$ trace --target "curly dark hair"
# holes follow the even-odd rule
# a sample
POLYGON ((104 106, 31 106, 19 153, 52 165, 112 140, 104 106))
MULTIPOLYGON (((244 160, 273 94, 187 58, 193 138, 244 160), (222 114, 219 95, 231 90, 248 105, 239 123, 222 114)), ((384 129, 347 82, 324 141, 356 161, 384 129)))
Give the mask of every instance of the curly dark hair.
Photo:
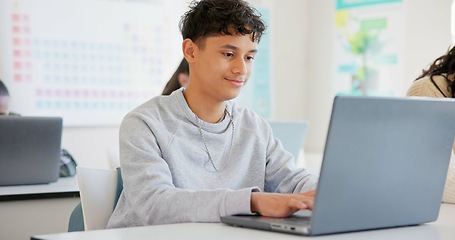
POLYGON ((262 15, 245 1, 241 0, 203 0, 199 1, 193 0, 187 12, 182 17, 180 21, 179 26, 183 39, 189 38, 196 43, 203 37, 221 35, 229 35, 242 34, 240 35, 252 34, 252 41, 256 41, 259 42, 262 35, 266 28, 265 24, 261 18, 262 15))
POLYGON ((416 80, 424 77, 429 76, 433 82, 433 76, 438 75, 443 76, 448 83, 450 89, 448 89, 451 93, 453 99, 455 96, 455 82, 447 77, 449 75, 453 75, 455 72, 455 46, 448 48, 447 53, 437 58, 427 69, 423 69, 421 74, 416 80))

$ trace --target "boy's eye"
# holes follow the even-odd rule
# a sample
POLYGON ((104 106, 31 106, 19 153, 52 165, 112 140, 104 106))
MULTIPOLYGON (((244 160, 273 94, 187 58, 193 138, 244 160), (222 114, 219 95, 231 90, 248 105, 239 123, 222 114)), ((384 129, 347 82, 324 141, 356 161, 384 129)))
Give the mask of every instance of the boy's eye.
POLYGON ((252 61, 254 60, 254 56, 247 56, 247 58, 246 56, 247 60, 252 61))
POLYGON ((233 55, 233 53, 225 53, 223 54, 227 57, 232 57, 233 55))

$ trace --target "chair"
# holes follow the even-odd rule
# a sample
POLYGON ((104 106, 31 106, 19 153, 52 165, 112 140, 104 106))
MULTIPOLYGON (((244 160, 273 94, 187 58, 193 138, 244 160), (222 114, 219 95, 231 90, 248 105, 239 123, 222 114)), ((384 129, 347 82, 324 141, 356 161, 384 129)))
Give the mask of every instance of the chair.
POLYGON ((299 156, 300 151, 303 145, 305 137, 308 127, 308 122, 302 121, 282 121, 284 122, 276 121, 269 121, 269 125, 271 126, 273 133, 274 137, 280 140, 284 148, 295 156, 293 157, 297 160, 299 156))
POLYGON ((120 168, 115 169, 100 169, 77 167, 76 171, 78 180, 81 202, 80 204, 76 206, 71 215, 68 228, 68 232, 77 231, 92 230, 101 229, 105 229, 108 221, 123 189, 123 183, 120 168))

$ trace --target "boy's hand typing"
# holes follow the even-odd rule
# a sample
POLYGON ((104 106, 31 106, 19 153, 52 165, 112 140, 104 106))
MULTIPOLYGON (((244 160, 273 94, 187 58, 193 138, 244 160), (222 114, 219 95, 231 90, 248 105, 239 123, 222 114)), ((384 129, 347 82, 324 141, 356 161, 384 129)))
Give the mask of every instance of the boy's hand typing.
POLYGON ((273 193, 253 192, 251 194, 251 211, 259 214, 263 216, 272 217, 287 217, 300 210, 308 209, 312 210, 313 206, 315 193, 315 189, 304 193, 284 194, 273 193))

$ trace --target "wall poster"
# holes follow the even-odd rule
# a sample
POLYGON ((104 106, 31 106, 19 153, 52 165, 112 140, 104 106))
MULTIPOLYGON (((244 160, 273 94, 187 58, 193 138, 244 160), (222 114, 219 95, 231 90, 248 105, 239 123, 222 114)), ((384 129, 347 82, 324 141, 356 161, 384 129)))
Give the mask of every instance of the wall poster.
POLYGON ((402 0, 336 0, 336 34, 334 55, 335 66, 334 89, 336 95, 392 96, 398 95, 399 83, 403 77, 403 57, 402 50, 403 48, 404 28, 403 4, 402 0))

